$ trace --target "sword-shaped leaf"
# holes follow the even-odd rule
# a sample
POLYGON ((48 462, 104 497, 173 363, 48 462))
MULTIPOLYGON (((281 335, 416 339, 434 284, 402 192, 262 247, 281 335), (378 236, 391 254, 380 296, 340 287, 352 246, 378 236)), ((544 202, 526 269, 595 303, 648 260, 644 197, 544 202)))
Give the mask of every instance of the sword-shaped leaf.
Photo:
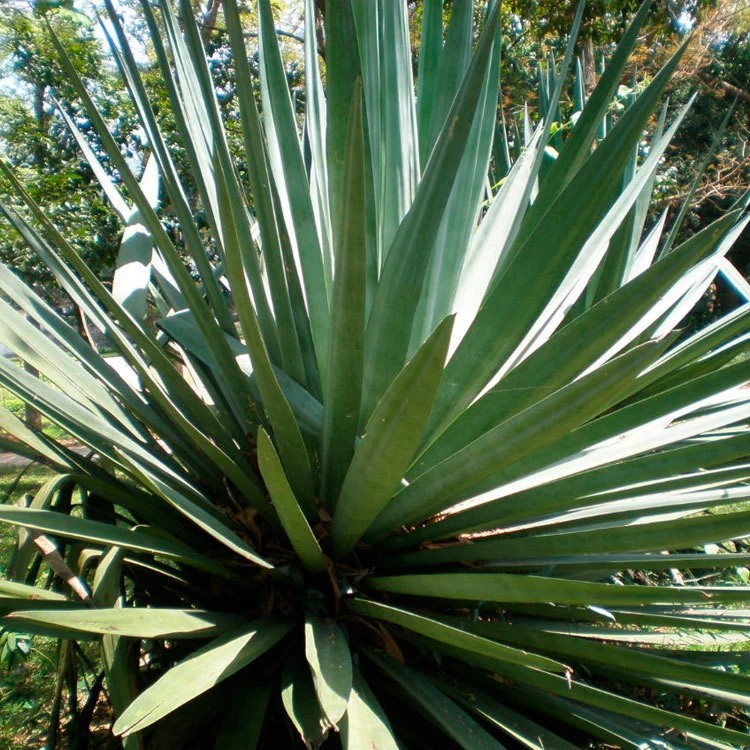
POLYGON ((268 618, 254 621, 215 639, 196 651, 173 667, 139 695, 116 721, 113 729, 116 735, 125 735, 142 730, 203 693, 254 661, 284 638, 291 628, 291 623, 268 618))
POLYGON ((399 750, 393 731, 387 718, 376 698, 359 672, 355 667, 353 681, 346 712, 341 721, 341 737, 344 750, 358 750, 362 748, 375 748, 379 750, 399 750))
POLYGON ((419 672, 403 665, 394 659, 368 651, 366 654, 385 674, 399 685, 411 699, 415 701, 431 720, 435 723, 464 750, 503 750, 504 746, 492 737, 487 731, 440 691, 429 679, 419 672))
POLYGON ((354 452, 362 393, 366 292, 366 221, 364 139, 361 86, 358 82, 354 89, 347 138, 342 200, 342 213, 337 223, 339 230, 335 245, 336 273, 334 277, 330 327, 331 336, 329 345, 322 446, 322 494, 331 506, 338 496, 345 475, 354 452))
POLYGON ((334 553, 344 555, 352 549, 368 527, 397 491, 406 469, 417 451, 430 415, 442 373, 451 331, 452 318, 446 318, 413 357, 387 390, 368 421, 363 438, 358 445, 343 484, 337 504, 331 531, 334 553))
POLYGON ((352 688, 352 660, 347 639, 342 629, 334 622, 308 615, 305 622, 305 650, 307 661, 310 667, 318 700, 329 722, 335 729, 346 711, 352 688))
POLYGON ((310 572, 320 574, 326 572, 326 562, 318 542, 311 528, 300 504, 293 492, 272 442, 265 431, 261 427, 258 433, 258 458, 259 466, 280 521, 303 565, 310 572))
POLYGON ((242 620, 235 615, 196 610, 153 608, 128 608, 33 611, 16 611, 6 617, 5 622, 19 629, 27 628, 32 631, 73 639, 97 636, 117 636, 148 639, 165 638, 173 639, 214 637, 231 628, 236 628, 242 620))

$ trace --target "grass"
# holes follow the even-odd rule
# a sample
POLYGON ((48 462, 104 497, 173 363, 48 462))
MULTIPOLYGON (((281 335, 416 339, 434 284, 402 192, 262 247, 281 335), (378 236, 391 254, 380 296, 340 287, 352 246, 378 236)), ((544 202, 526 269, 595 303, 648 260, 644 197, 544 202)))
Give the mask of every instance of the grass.
MULTIPOLYGON (((0 748, 25 748, 32 750, 45 747, 44 739, 54 692, 57 643, 55 639, 35 636, 29 639, 15 639, 11 636, 4 649, 0 646, 0 748), (28 643, 28 654, 24 652, 28 643)), ((54 473, 49 469, 32 465, 22 471, 17 468, 0 471, 0 499, 13 501, 25 493, 33 494, 54 473)), ((0 525, 0 569, 4 570, 12 554, 15 543, 15 530, 8 526, 0 525)))
MULTIPOLYGON (((24 402, 17 396, 5 388, 0 386, 0 405, 8 410, 21 420, 24 420, 26 415, 26 408, 24 402)), ((65 438, 67 435, 59 426, 42 417, 41 425, 45 433, 55 439, 65 438)))
MULTIPOLYGON (((25 494, 33 494, 50 478, 54 475, 54 471, 46 467, 31 464, 26 467, 20 468, 14 467, 10 468, 6 467, 0 468, 0 502, 6 502, 13 501, 25 494)), ((6 545, 14 540, 14 537, 9 540, 7 534, 3 534, 2 541, 0 541, 0 566, 6 559, 6 545)))
POLYGON ((57 642, 53 639, 36 636, 31 639, 31 650, 26 657, 16 658, 9 664, 3 663, 0 667, 0 748, 27 748, 31 750, 45 747, 45 739, 55 686, 55 666, 57 642))

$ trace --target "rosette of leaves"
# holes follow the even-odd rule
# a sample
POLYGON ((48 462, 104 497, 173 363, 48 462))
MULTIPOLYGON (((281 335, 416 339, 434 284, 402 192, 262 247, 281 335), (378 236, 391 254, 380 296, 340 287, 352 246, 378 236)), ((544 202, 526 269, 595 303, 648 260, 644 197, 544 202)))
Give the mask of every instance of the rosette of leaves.
MULTIPOLYGON (((101 285, 8 169, 5 214, 120 359, 117 369, 6 267, 0 267, 2 339, 43 381, 0 359, 0 381, 90 450, 82 454, 2 413, 2 427, 21 441, 27 454, 60 470, 32 499, 0 508, 0 520, 20 529, 15 558, 0 592, 4 628, 100 642, 115 733, 128 749, 153 747, 534 748, 586 747, 592 741, 623 748, 723 748, 750 745, 744 721, 750 697, 745 656, 732 647, 747 637, 749 588, 733 581, 732 571, 747 564, 750 391, 746 361, 750 308, 747 304, 687 337, 679 325, 712 280, 747 222, 744 203, 676 247, 661 220, 644 232, 654 174, 685 111, 653 118, 680 53, 614 118, 610 107, 648 7, 641 8, 570 131, 549 150, 551 118, 528 131, 526 147, 495 186, 486 178, 505 142, 497 123, 499 2, 489 2, 475 42, 471 2, 454 3, 445 29, 441 3, 425 2, 415 84, 406 3, 383 0, 327 0, 322 65, 312 1, 306 3, 304 122, 294 114, 268 0, 259 1, 259 104, 235 0, 224 0, 223 17, 231 43, 245 152, 230 154, 191 4, 142 5, 198 196, 188 195, 169 154, 114 7, 108 3, 110 42, 152 148, 141 178, 129 169, 59 42, 55 46, 119 178, 101 168, 88 141, 70 126, 125 228, 113 289, 101 285), (54 570, 51 588, 43 587, 40 566, 54 570), (638 151, 648 127, 650 149, 638 151)), ((572 55, 575 28, 546 110, 555 112, 572 55)))

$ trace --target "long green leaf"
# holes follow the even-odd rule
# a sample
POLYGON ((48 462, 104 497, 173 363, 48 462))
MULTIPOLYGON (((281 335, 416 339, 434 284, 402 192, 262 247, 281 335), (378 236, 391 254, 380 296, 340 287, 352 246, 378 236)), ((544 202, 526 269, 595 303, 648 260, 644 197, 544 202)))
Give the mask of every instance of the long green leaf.
POLYGON ((648 682, 688 693, 704 695, 731 705, 748 705, 750 697, 747 692, 749 683, 746 676, 719 671, 623 646, 597 642, 548 631, 526 628, 515 623, 511 625, 484 621, 464 625, 469 632, 510 643, 533 652, 550 654, 585 664, 591 669, 601 673, 616 672, 627 681, 648 682))
MULTIPOLYGON (((295 493, 309 511, 313 505, 313 481, 308 454, 297 423, 275 375, 265 340, 262 334, 254 303, 244 281, 245 271, 242 249, 243 243, 238 233, 237 208, 232 201, 232 196, 220 189, 219 196, 219 206, 226 229, 225 238, 227 268, 231 270, 238 314, 264 407, 278 443, 280 454, 295 493)), ((244 214, 244 207, 239 210, 244 214)))
POLYGON ((454 173, 461 161, 492 56, 499 15, 499 3, 494 2, 472 61, 427 165, 410 209, 396 232, 384 266, 368 323, 366 335, 365 372, 362 419, 367 420, 384 392, 406 361, 413 319, 435 238, 450 195, 452 183, 444 179, 444 175, 454 173))
POLYGON ((257 620, 249 625, 244 625, 210 642, 173 667, 137 697, 115 723, 113 730, 117 735, 125 735, 144 729, 181 706, 187 703, 246 666, 270 649, 288 633, 292 626, 288 623, 270 618, 257 620))
MULTIPOLYGON (((251 236, 249 217, 223 127, 212 76, 208 66, 200 33, 189 4, 183 2, 182 25, 184 32, 184 39, 171 5, 164 2, 162 9, 171 49, 177 66, 178 76, 185 83, 182 87, 183 101, 192 111, 186 110, 187 125, 197 126, 200 132, 191 139, 200 152, 202 168, 206 175, 206 186, 209 190, 214 222, 219 240, 224 241, 227 229, 246 237, 251 236), (233 223, 226 225, 222 200, 233 206, 233 223)), ((242 246, 242 257, 262 333, 272 359, 276 360, 280 357, 274 319, 269 305, 257 255, 245 242, 242 246)), ((233 293, 243 300, 245 286, 243 276, 229 280, 233 287, 233 293)), ((232 255, 232 249, 224 247, 225 260, 232 255)), ((241 383, 234 386, 241 388, 241 383)))
POLYGON ((388 720, 377 700, 357 669, 354 670, 352 687, 346 712, 341 721, 341 737, 344 750, 360 750, 360 748, 376 748, 376 750, 395 750, 399 748, 388 720))
MULTIPOLYGON (((119 172, 155 243, 158 247, 183 296, 197 317, 206 341, 213 347, 218 361, 222 363, 228 378, 240 393, 244 385, 224 343, 223 337, 216 335, 218 326, 201 296, 183 261, 140 187, 90 96, 67 55, 63 46, 53 34, 53 41, 64 68, 71 78, 91 120, 109 155, 119 172)), ((165 179, 165 188, 170 189, 166 176, 174 171, 163 149, 155 152, 159 161, 160 172, 165 179)), ((89 284, 90 270, 75 257, 69 258, 89 284)), ((172 384, 177 394, 188 385, 181 379, 173 379, 172 384)), ((108 9, 115 29, 120 27, 113 9, 108 9)), ((157 147, 163 140, 152 132, 152 142, 157 147)), ((210 269, 202 267, 203 276, 213 281, 210 269)), ((123 311, 118 308, 110 308, 110 313, 120 318, 123 311)), ((167 20, 171 19, 171 6, 164 5, 167 20)), ((144 328, 136 326, 140 338, 144 337, 144 328)), ((99 284, 93 287, 101 299, 102 295, 99 284)), ((243 416, 240 410, 235 410, 235 415, 242 420, 243 416)), ((188 228, 195 225, 191 220, 184 222, 188 228)), ((132 325, 130 317, 126 317, 128 323, 132 325)), ((132 80, 130 86, 135 86, 136 81, 132 80)), ((160 357, 165 357, 156 347, 160 357)), ((139 95, 138 102, 144 98, 139 95)), ((204 118, 195 118, 201 122, 204 118)))
POLYGON ((544 204, 545 214, 533 228, 521 228, 508 262, 490 289, 478 314, 448 365, 434 420, 437 425, 445 425, 471 402, 523 339, 572 265, 582 245, 598 225, 618 193, 618 186, 612 176, 621 172, 640 138, 645 124, 679 59, 679 53, 668 63, 634 105, 626 112, 609 138, 599 146, 556 200, 544 204), (497 320, 505 322, 503 336, 497 336, 497 320))
POLYGON ((303 565, 310 572, 320 574, 326 572, 326 562, 318 542, 299 503, 293 493, 273 444, 265 431, 261 428, 258 433, 258 457, 259 467, 282 525, 303 565))
POLYGON ((578 701, 657 726, 668 728, 677 728, 697 738, 718 741, 729 747, 741 747, 747 744, 747 735, 743 732, 712 725, 689 716, 672 712, 628 698, 623 697, 586 684, 577 680, 570 681, 552 674, 547 682, 543 673, 514 666, 505 671, 505 676, 523 683, 529 684, 541 690, 578 701))
POLYGON ((329 722, 335 728, 347 709, 352 688, 352 659, 347 640, 342 630, 336 623, 308 615, 305 622, 305 650, 307 661, 310 667, 317 696, 321 706, 329 722))
POLYGON ((341 206, 346 194, 343 188, 346 140, 355 84, 361 73, 353 12, 350 0, 329 0, 324 20, 326 43, 326 93, 327 107, 326 140, 330 212, 335 237, 338 231, 338 222, 341 215, 341 206))
POLYGON ((51 602, 61 603, 66 601, 66 597, 61 593, 38 587, 13 581, 0 580, 0 597, 5 598, 21 599, 30 601, 51 602))
MULTIPOLYGON (((652 571, 696 569, 721 569, 747 567, 750 562, 750 555, 731 553, 710 554, 703 552, 666 554, 656 553, 586 554, 559 556, 524 557, 513 560, 502 560, 493 559, 491 563, 492 569, 498 571, 526 571, 537 574, 553 573, 557 575, 568 576, 597 574, 603 577, 607 574, 614 574, 624 570, 645 570, 652 571)), ((393 555, 394 565, 398 563, 398 555, 393 555)))
MULTIPOLYGON (((476 224, 487 181, 498 103, 500 59, 500 42, 494 46, 473 124, 469 132, 462 160, 453 179, 453 187, 430 258, 413 324, 411 350, 415 349, 441 319, 451 312, 453 301, 472 231, 476 224)), ((461 65, 461 53, 457 54, 452 45, 453 25, 461 22, 458 7, 449 24, 443 61, 450 70, 463 73, 461 65)), ((472 3, 460 6, 466 19, 464 33, 465 41, 457 45, 467 50, 467 62, 471 39, 472 3)), ((441 85, 439 90, 442 95, 451 90, 450 86, 441 85)), ((452 99, 452 93, 445 104, 446 110, 452 99)))
POLYGON ((503 750, 503 746, 453 702, 437 689, 431 681, 420 673, 403 665, 391 658, 368 651, 366 655, 389 677, 396 682, 441 730, 465 750, 503 750))
POLYGON ((319 234, 322 258, 327 283, 330 290, 333 276, 334 262, 334 228, 335 220, 330 211, 327 154, 327 136, 326 132, 327 118, 327 105, 320 70, 314 0, 305 0, 304 16, 305 24, 304 49, 305 53, 305 116, 304 133, 310 157, 309 174, 311 200, 319 234))
POLYGON ((78 518, 52 511, 1 506, 0 511, 0 521, 46 533, 107 546, 117 546, 153 555, 163 555, 183 563, 224 576, 228 575, 227 569, 177 541, 164 538, 136 529, 128 529, 86 519, 78 518))
MULTIPOLYGON (((194 262, 203 281, 211 306, 223 330, 231 330, 230 315, 221 298, 219 287, 211 272, 211 266, 194 222, 188 200, 150 103, 136 61, 125 34, 118 14, 110 0, 104 0, 108 16, 117 38, 115 42, 106 26, 101 26, 116 60, 136 108, 158 164, 161 178, 170 202, 183 228, 186 248, 194 262)), ((158 241, 152 260, 152 272, 173 305, 179 309, 187 303, 173 274, 167 269, 165 260, 158 241)), ((164 74, 163 80, 173 106, 173 112, 178 129, 184 134, 188 133, 172 74, 166 59, 166 54, 161 37, 152 37, 156 58, 164 74)), ((142 4, 147 25, 153 35, 156 24, 151 6, 142 4)), ((184 140, 187 153, 193 164, 197 165, 194 148, 190 137, 186 135, 184 140)), ((198 187, 205 199, 206 193, 198 166, 195 171, 198 187)), ((86 150, 77 137, 82 150, 86 150)))
MULTIPOLYGON (((634 280, 551 336, 549 340, 512 370, 495 386, 459 416, 451 426, 433 442, 410 474, 411 479, 443 458, 448 457, 505 419, 517 413, 523 408, 539 401, 554 387, 569 382, 605 356, 612 354, 642 333, 654 319, 654 311, 658 315, 662 300, 668 301, 672 290, 691 269, 715 253, 722 252, 725 238, 729 247, 733 234, 743 225, 735 223, 740 215, 732 213, 706 227, 634 280)), ((673 357, 672 351, 664 355, 665 359, 673 357)))
MULTIPOLYGON (((309 337, 309 328, 296 328, 287 281, 287 274, 297 273, 284 265, 279 224, 280 218, 276 215, 271 187, 271 179, 260 117, 252 90, 252 79, 236 0, 227 0, 224 6, 224 13, 235 62, 235 74, 237 78, 237 88, 246 158, 254 208, 260 232, 262 255, 267 271, 273 308, 277 321, 281 361, 287 372, 301 383, 305 384, 304 366, 301 361, 303 354, 299 339, 309 337)), ((317 369, 317 363, 313 361, 309 366, 317 369)))
POLYGON ((648 344, 637 348, 554 393, 516 417, 508 420, 444 461, 402 490, 392 505, 384 510, 373 525, 368 537, 375 541, 402 524, 423 520, 469 494, 473 485, 484 476, 490 475, 504 465, 509 465, 551 443, 618 402, 632 386, 634 378, 656 354, 655 345, 648 344))
MULTIPOLYGON (((445 38, 435 82, 428 87, 432 97, 430 119, 427 123, 420 120, 420 128, 426 126, 427 147, 424 153, 429 154, 443 126, 451 105, 460 88, 461 83, 470 63, 473 32, 473 2, 460 3, 451 13, 445 32, 445 38)), ((437 21, 432 21, 436 29, 432 32, 437 36, 437 21)), ((443 34, 441 27, 439 38, 441 43, 443 34)), ((420 142, 422 134, 420 130, 420 142)))
POLYGON ((88 371, 98 379, 114 395, 127 406, 129 412, 157 433, 179 445, 180 441, 171 439, 174 433, 151 405, 146 403, 110 364, 93 350, 77 331, 59 316, 51 307, 26 285, 5 264, 0 264, 0 286, 26 314, 29 318, 44 329, 48 336, 69 353, 88 371))
POLYGON ((206 452, 215 453, 218 448, 196 425, 207 430, 214 440, 222 443, 231 452, 237 454, 222 425, 200 400, 195 398, 195 394, 157 344, 116 304, 102 284, 68 244, 4 163, 0 159, 0 167, 19 192, 55 242, 56 246, 107 307, 108 311, 122 324, 124 331, 131 335, 158 366, 159 378, 155 378, 151 368, 117 327, 112 326, 79 278, 58 259, 50 247, 23 222, 17 221, 16 227, 64 283, 66 290, 98 323, 100 329, 107 331, 139 375, 153 400, 165 411, 193 445, 206 452), (164 381, 169 385, 169 396, 164 391, 164 381), (173 400, 176 396, 179 407, 173 400))
MULTIPOLYGON (((481 540, 462 549, 434 550, 434 554, 416 553, 414 560, 407 558, 403 562, 427 561, 431 564, 462 560, 507 560, 522 556, 563 556, 578 553, 584 544, 589 554, 623 554, 633 552, 657 552, 663 549, 687 549, 709 542, 718 542, 742 538, 750 533, 750 514, 735 512, 729 514, 704 515, 698 517, 647 523, 602 525, 594 540, 590 529, 503 539, 481 540)), ((704 500, 699 502, 698 508, 706 504, 704 500)), ((668 505, 662 512, 669 511, 668 505)))
POLYGON ((283 668, 281 678, 281 696, 284 709, 303 740, 308 746, 319 746, 326 737, 330 729, 330 725, 319 702, 308 663, 304 658, 293 653, 287 660, 283 668))
MULTIPOLYGON (((639 486, 647 487, 651 482, 661 485, 664 476, 680 477, 684 472, 693 472, 696 466, 707 468, 742 458, 750 447, 750 437, 741 435, 699 441, 694 444, 681 445, 642 456, 630 457, 617 463, 604 462, 590 469, 545 484, 510 493, 500 499, 460 511, 445 519, 393 541, 392 545, 414 544, 464 531, 476 531, 505 524, 512 525, 529 517, 529 508, 533 508, 534 516, 563 511, 581 504, 580 498, 600 492, 613 492, 624 487, 639 486)), ((636 449, 633 454, 642 453, 636 449)))
POLYGON ((325 383, 325 367, 327 363, 329 303, 329 281, 326 277, 321 246, 309 192, 309 184, 304 165, 286 78, 276 36, 270 0, 260 0, 258 7, 259 17, 259 41, 261 76, 261 91, 265 115, 264 124, 269 146, 269 164, 280 193, 287 229, 295 251, 295 260, 299 265, 309 311, 310 324, 322 382, 325 383))
POLYGON ((465 708, 472 711, 499 728, 505 733, 525 747, 531 750, 548 750, 552 748, 559 750, 575 750, 575 746, 549 730, 509 707, 491 698, 485 693, 468 684, 455 684, 446 680, 434 680, 438 687, 465 708))
POLYGON ((376 217, 376 251, 378 272, 382 268, 388 255, 394 247, 393 239, 403 218, 412 205, 419 176, 419 158, 411 67, 409 63, 411 56, 406 5, 385 0, 352 0, 351 9, 355 24, 363 86, 370 148, 376 217))
POLYGON ((17 611, 7 616, 5 621, 19 628, 44 628, 46 632, 69 638, 94 635, 106 635, 148 639, 165 638, 173 639, 214 637, 239 624, 238 616, 205 611, 156 608, 92 609, 57 611, 17 611))
POLYGON ((343 484, 331 529, 333 548, 336 554, 343 555, 350 551, 371 523, 396 492, 406 469, 417 451, 427 423, 442 374, 453 318, 447 318, 424 344, 395 380, 376 407, 365 429, 365 435, 358 445, 343 484))
POLYGON ((451 348, 452 352, 463 338, 476 315, 492 279, 488 269, 501 267, 514 238, 514 227, 519 223, 536 177, 535 167, 539 163, 538 154, 544 147, 542 139, 544 132, 542 127, 538 127, 533 137, 513 165, 497 193, 492 197, 490 205, 471 238, 465 253, 453 303, 453 308, 457 316, 451 348))
MULTIPOLYGON (((732 747, 745 747, 747 736, 741 732, 717 726, 683 714, 679 714, 626 697, 586 683, 574 676, 548 675, 548 681, 544 672, 515 665, 508 665, 507 669, 500 663, 488 658, 472 657, 465 660, 481 669, 496 669, 504 679, 499 682, 484 679, 483 683, 489 686, 497 685, 497 690, 504 692, 505 679, 512 680, 513 689, 519 688, 525 700, 535 699, 541 703, 550 695, 560 696, 570 701, 570 711, 582 704, 644 723, 640 725, 638 739, 642 740, 644 735, 653 733, 651 727, 678 728, 692 738, 719 741, 719 745, 708 745, 712 747, 732 747)), ((567 719, 570 713, 566 712, 558 717, 567 719)), ((465 658, 456 653, 457 658, 465 658)))
POLYGON ((366 285, 366 257, 364 141, 361 87, 358 83, 354 88, 347 139, 341 215, 335 246, 336 272, 333 284, 330 329, 331 337, 329 346, 322 445, 322 495, 331 507, 338 497, 344 477, 353 456, 359 420, 363 373, 366 285))
POLYGON ((493 573, 437 573, 390 576, 376 576, 369 579, 368 584, 373 590, 422 597, 434 597, 451 600, 514 603, 535 603, 554 602, 559 604, 608 606, 615 605, 677 604, 742 601, 747 597, 748 588, 739 586, 709 587, 653 587, 634 585, 626 586, 534 576, 493 573))
MULTIPOLYGON (((39 458, 48 463, 59 470, 70 469, 71 467, 63 452, 50 440, 30 429, 23 422, 8 409, 0 406, 0 427, 5 432, 14 437, 22 443, 16 447, 16 452, 22 455, 29 455, 24 451, 29 451, 32 458, 39 458)), ((8 445, 6 450, 12 446, 8 445)))
POLYGON ((423 6, 422 24, 418 64, 417 89, 417 112, 420 152, 420 162, 423 167, 426 163, 433 143, 432 136, 433 112, 440 85, 440 78, 438 74, 443 56, 443 7, 435 3, 427 3, 423 6))
POLYGON ((447 625, 438 618, 430 617, 389 605, 358 597, 347 600, 347 608, 355 614, 386 621, 403 627, 414 632, 430 637, 437 641, 449 643, 459 649, 479 654, 485 654, 497 659, 545 670, 562 673, 569 669, 566 665, 552 659, 510 647, 498 639, 475 637, 458 626, 447 625))
MULTIPOLYGON (((746 380, 746 371, 739 363, 719 370, 596 419, 550 445, 488 478, 484 485, 476 489, 476 500, 464 512, 472 517, 497 518, 497 505, 481 506, 482 502, 574 475, 578 473, 602 469, 609 464, 628 459, 665 446, 685 446, 687 440, 747 419, 750 414, 750 402, 741 386, 746 380), (708 404, 718 407, 706 411, 708 404)), ((516 508, 521 519, 528 516, 528 501, 526 497, 516 508)), ((461 520, 458 529, 470 528, 473 524, 464 525, 461 520)), ((503 515, 507 506, 503 498, 503 515)))

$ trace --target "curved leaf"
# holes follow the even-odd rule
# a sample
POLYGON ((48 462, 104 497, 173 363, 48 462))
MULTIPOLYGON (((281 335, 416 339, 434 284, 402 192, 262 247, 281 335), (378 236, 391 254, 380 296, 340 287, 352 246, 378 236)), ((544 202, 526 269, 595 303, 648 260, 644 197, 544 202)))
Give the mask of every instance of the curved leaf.
POLYGON ((136 698, 116 721, 113 729, 116 735, 125 735, 142 730, 193 699, 249 664, 279 642, 291 630, 291 623, 273 619, 261 619, 232 631, 210 642, 173 667, 136 698))
POLYGON ((335 511, 331 533, 334 552, 342 556, 351 550, 376 516, 396 492, 407 468, 417 451, 430 415, 442 373, 453 319, 447 317, 415 355, 387 390, 368 421, 363 438, 357 447, 345 478, 335 511))
POLYGON ((329 722, 335 728, 346 711, 352 687, 352 660, 347 640, 343 632, 335 623, 315 617, 307 616, 305 624, 305 647, 306 657, 311 669, 315 688, 320 704, 329 722))

